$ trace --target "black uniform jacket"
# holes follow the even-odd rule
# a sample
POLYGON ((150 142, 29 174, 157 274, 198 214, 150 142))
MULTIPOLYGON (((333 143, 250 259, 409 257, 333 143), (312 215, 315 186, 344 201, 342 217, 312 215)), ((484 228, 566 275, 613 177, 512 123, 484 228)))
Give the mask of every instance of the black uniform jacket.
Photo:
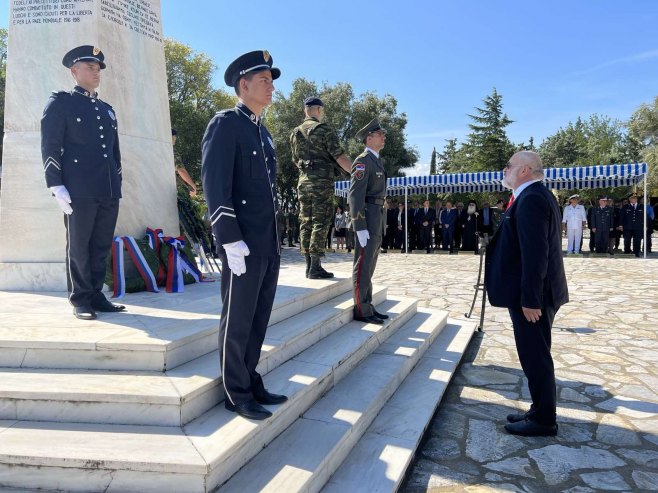
POLYGON ((493 306, 516 308, 523 307, 537 309, 547 306, 559 307, 568 302, 568 291, 563 262, 561 243, 561 219, 560 210, 554 197, 541 182, 536 182, 526 188, 507 211, 499 227, 492 238, 488 247, 486 258, 485 282, 490 302, 493 306))
POLYGON ((122 172, 119 146, 117 117, 112 107, 77 85, 72 91, 53 92, 45 107, 41 122, 41 150, 47 187, 64 185, 72 198, 121 198, 121 188, 122 172))
MULTIPOLYGON (((641 232, 644 228, 644 222, 645 206, 642 204, 636 204, 635 208, 629 203, 623 207, 621 214, 622 216, 621 223, 624 230, 629 231, 635 230, 641 232)), ((647 221, 648 226, 652 225, 649 218, 647 221)))
POLYGON ((218 249, 222 250, 221 245, 242 240, 247 244, 251 255, 269 256, 280 254, 276 218, 278 211, 276 192, 276 161, 274 147, 270 133, 255 114, 244 103, 239 103, 235 108, 218 112, 209 123, 202 141, 202 168, 201 173, 204 192, 208 206, 213 233, 217 239, 218 249))

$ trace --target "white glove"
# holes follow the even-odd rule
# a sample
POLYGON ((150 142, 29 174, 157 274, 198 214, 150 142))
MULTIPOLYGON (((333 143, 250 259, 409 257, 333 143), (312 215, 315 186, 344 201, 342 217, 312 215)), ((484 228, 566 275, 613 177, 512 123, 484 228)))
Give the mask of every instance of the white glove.
POLYGON ((240 240, 240 241, 230 243, 222 245, 225 250, 229 269, 238 277, 246 272, 246 266, 244 257, 249 255, 250 251, 244 241, 240 240))
POLYGON ((366 247, 369 238, 370 238, 368 230, 361 230, 356 232, 358 239, 359 243, 362 247, 366 247))
POLYGON ((59 185, 50 187, 51 192, 53 193, 58 204, 63 213, 69 216, 73 211, 71 205, 71 199, 68 191, 64 185, 59 185))

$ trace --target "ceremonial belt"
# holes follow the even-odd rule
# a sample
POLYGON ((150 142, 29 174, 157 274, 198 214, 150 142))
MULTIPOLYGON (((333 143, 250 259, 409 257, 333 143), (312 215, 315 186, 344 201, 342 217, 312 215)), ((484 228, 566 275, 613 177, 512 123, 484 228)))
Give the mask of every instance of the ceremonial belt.
POLYGON ((379 206, 383 206, 385 202, 385 198, 370 197, 366 197, 365 202, 371 204, 379 206))

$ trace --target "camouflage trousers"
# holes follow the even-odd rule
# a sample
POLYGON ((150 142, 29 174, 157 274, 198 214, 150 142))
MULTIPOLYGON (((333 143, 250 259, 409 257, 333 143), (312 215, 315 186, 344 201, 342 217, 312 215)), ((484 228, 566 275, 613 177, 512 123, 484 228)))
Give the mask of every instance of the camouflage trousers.
POLYGON ((302 253, 308 252, 312 255, 324 256, 326 240, 330 224, 334 219, 334 209, 333 205, 334 185, 333 180, 320 179, 313 177, 301 176, 298 185, 299 215, 300 224, 299 229, 300 248, 302 253))

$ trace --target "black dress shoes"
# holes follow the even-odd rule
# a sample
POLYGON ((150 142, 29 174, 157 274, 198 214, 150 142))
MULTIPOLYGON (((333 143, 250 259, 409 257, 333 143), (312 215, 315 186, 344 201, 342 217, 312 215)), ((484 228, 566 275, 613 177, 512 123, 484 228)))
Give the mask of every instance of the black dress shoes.
POLYGON ((381 325, 385 322, 383 320, 373 315, 373 316, 360 317, 356 317, 355 315, 354 319, 355 321, 359 321, 367 323, 377 324, 381 325))
POLYGON ((284 395, 276 394, 271 393, 266 390, 262 390, 262 391, 258 393, 254 392, 254 397, 257 403, 264 405, 271 405, 280 404, 287 401, 288 397, 284 395))
POLYGON ((526 419, 527 415, 527 413, 515 413, 513 414, 508 414, 506 418, 509 423, 514 423, 522 421, 526 419))
POLYGON ((76 318, 83 320, 92 320, 97 318, 96 312, 88 305, 81 306, 75 306, 73 309, 73 313, 76 318))
POLYGON ((532 437, 537 436, 557 436, 558 428, 557 424, 549 425, 544 425, 530 419, 526 419, 513 423, 509 423, 504 426, 505 430, 509 433, 515 435, 532 437))
POLYGON ((230 411, 235 412, 241 416, 248 419, 259 420, 263 420, 272 416, 272 413, 263 407, 254 400, 250 400, 243 402, 232 404, 229 399, 225 399, 225 408, 230 411))
POLYGON ((375 310, 374 311, 374 316, 383 320, 385 320, 389 318, 389 316, 385 314, 380 313, 375 310))
POLYGON ((125 306, 123 305, 114 304, 110 302, 106 299, 96 302, 92 302, 91 306, 95 311, 104 312, 119 312, 125 310, 125 306))

